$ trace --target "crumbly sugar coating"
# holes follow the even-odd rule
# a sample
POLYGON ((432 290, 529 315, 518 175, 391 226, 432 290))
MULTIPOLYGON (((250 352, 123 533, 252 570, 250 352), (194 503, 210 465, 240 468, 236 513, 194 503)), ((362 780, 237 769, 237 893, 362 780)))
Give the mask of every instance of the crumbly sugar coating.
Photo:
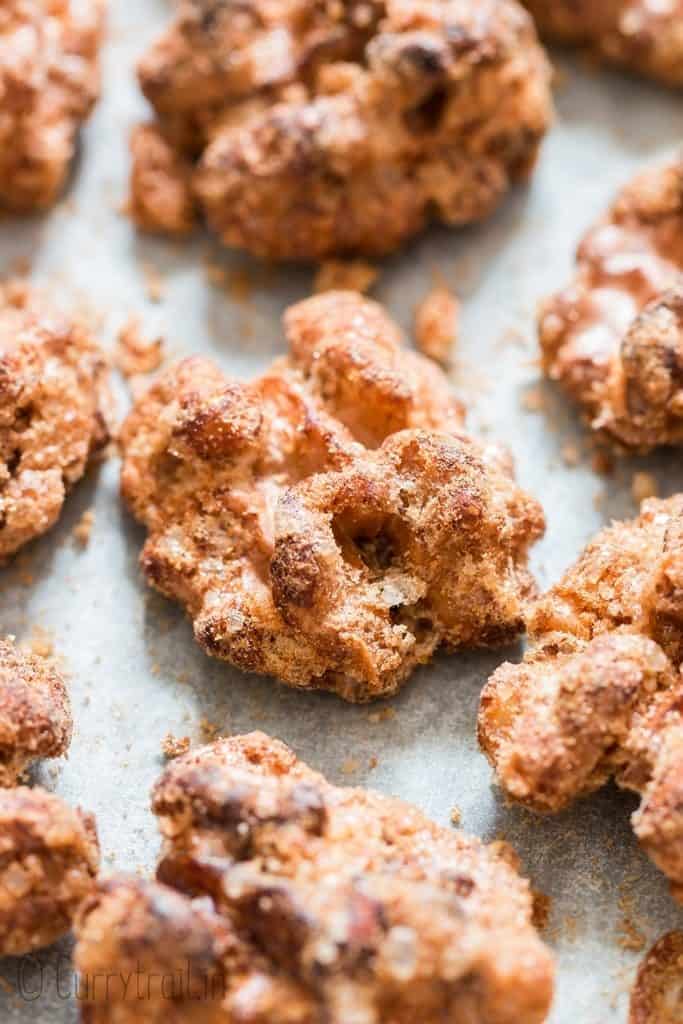
POLYGON ((98 56, 104 20, 104 0, 3 0, 0 10, 0 209, 22 212, 46 208, 54 204, 62 190, 73 158, 78 130, 98 97, 100 82, 98 56))
POLYGON ((79 904, 90 890, 98 868, 99 848, 93 816, 70 808, 58 797, 40 788, 17 787, 0 791, 0 955, 19 956, 48 945, 67 933, 79 904))
POLYGON ((629 1024, 679 1024, 683 1007, 683 932, 670 932, 657 941, 642 962, 631 994, 629 1024))
POLYGON ((107 421, 111 408, 107 382, 108 370, 104 355, 85 325, 48 308, 41 294, 22 282, 10 282, 0 287, 0 561, 53 526, 59 516, 67 492, 83 475, 90 459, 105 445, 109 437, 107 421))
POLYGON ((0 641, 0 787, 14 786, 27 767, 37 758, 58 757, 65 754, 70 744, 73 726, 69 696, 63 679, 48 660, 18 650, 10 638, 0 641))
POLYGON ((134 134, 130 209, 142 229, 179 233, 187 232, 195 200, 222 242, 270 260, 320 260, 336 255, 380 255, 391 251, 434 219, 458 226, 489 216, 512 182, 529 177, 550 118, 549 67, 529 16, 515 0, 383 0, 249 0, 236 10, 214 0, 183 0, 173 24, 141 60, 138 79, 157 119, 134 134))
POLYGON ((515 485, 505 454, 493 445, 485 449, 462 433, 462 414, 441 371, 427 359, 401 348, 399 331, 380 306, 353 293, 326 293, 293 306, 284 318, 290 353, 250 385, 231 381, 205 359, 189 358, 163 375, 137 403, 122 429, 122 495, 150 533, 140 560, 147 579, 162 592, 184 604, 194 622, 195 636, 206 651, 246 670, 270 674, 295 687, 332 689, 348 700, 361 701, 392 693, 440 644, 452 648, 501 644, 520 632, 533 583, 526 569, 527 550, 545 527, 541 507, 515 485))
POLYGON ((648 854, 671 880, 673 896, 683 901, 683 683, 680 669, 683 651, 683 495, 664 500, 648 499, 634 521, 616 523, 599 533, 560 582, 538 601, 528 626, 533 645, 521 665, 504 664, 493 675, 482 692, 479 722, 480 741, 507 794, 540 812, 555 812, 614 778, 620 786, 642 794, 642 803, 633 817, 634 830, 648 854))
POLYGON ((466 1020, 476 1024, 540 1024, 549 1009, 553 985, 552 959, 533 929, 531 888, 517 873, 512 854, 435 825, 409 804, 365 790, 336 788, 299 761, 287 746, 260 733, 220 740, 171 763, 152 793, 164 841, 156 883, 125 879, 102 884, 78 917, 76 964, 86 978, 137 957, 144 973, 165 974, 182 961, 196 991, 205 973, 223 984, 204 987, 215 996, 195 1002, 196 1016, 184 1017, 185 1003, 157 998, 124 1006, 121 999, 94 995, 86 1004, 90 1024, 188 1020, 225 1024, 408 1024, 466 1020))
POLYGON ((536 20, 541 35, 555 41, 587 47, 603 60, 653 78, 669 86, 678 87, 683 86, 683 0, 667 0, 663 3, 645 0, 534 0, 522 0, 536 20))
POLYGON ((593 429, 620 449, 645 453, 660 445, 683 445, 683 157, 644 171, 623 189, 609 211, 589 230, 578 248, 575 277, 568 287, 551 298, 541 307, 539 330, 544 372, 558 382, 582 409, 593 429))

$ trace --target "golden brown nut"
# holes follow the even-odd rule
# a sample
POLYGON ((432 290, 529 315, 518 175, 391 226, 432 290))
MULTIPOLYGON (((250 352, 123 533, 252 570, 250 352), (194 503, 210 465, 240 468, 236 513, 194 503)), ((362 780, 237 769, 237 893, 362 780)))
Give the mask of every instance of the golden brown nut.
MULTIPOLYGON (((223 977, 222 1016, 208 998, 192 1020, 225 1024, 406 1024, 467 1020, 475 1024, 531 1024, 545 1019, 553 989, 553 963, 532 926, 532 895, 508 851, 485 847, 477 840, 436 826, 410 805, 366 790, 336 788, 297 759, 287 746, 261 733, 221 740, 172 762, 153 790, 153 805, 164 839, 157 886, 136 882, 137 897, 121 882, 104 886, 79 917, 76 962, 87 977, 139 956, 145 973, 167 974, 185 956, 197 973, 223 977)), ((167 1001, 139 1002, 122 1015, 119 1000, 98 998, 89 1006, 91 1023, 182 1020, 167 1001)))
POLYGON ((631 996, 629 1024, 680 1024, 683 1013, 683 932, 670 932, 657 941, 641 964, 631 996))
POLYGON ((541 35, 556 41, 588 47, 600 57, 608 62, 643 74, 675 87, 683 85, 683 0, 666 0, 654 3, 650 0, 539 0, 522 0, 535 17, 541 35))
POLYGON ((68 932, 77 907, 89 891, 98 868, 99 849, 93 816, 70 808, 58 797, 40 788, 19 787, 0 791, 0 955, 21 955, 54 942, 68 932))
POLYGON ((175 21, 139 64, 139 82, 157 117, 157 124, 134 136, 131 210, 141 229, 183 233, 194 194, 209 223, 225 243, 271 260, 317 260, 336 255, 389 253, 434 218, 456 226, 489 215, 513 181, 528 177, 551 116, 548 65, 529 17, 515 0, 384 0, 313 0, 249 0, 236 8, 211 0, 183 0, 175 21), (188 186, 188 160, 197 167, 188 186))
POLYGON ((79 126, 89 113, 99 93, 99 70, 98 55, 104 18, 104 0, 89 0, 85 3, 74 0, 3 0, 0 10, 0 207, 19 212, 48 207, 55 202, 64 185, 74 152, 79 126))
POLYGON ((108 410, 107 368, 103 354, 83 323, 68 320, 46 306, 41 296, 24 283, 10 282, 0 287, 0 560, 8 557, 23 545, 47 531, 57 521, 67 491, 83 476, 89 460, 108 440, 106 417, 108 410))
POLYGON ((623 190, 607 214, 588 232, 578 248, 576 276, 568 288, 548 300, 542 308, 539 325, 544 372, 559 383, 582 408, 592 427, 621 448, 646 452, 659 445, 683 444, 683 158, 640 174, 623 190))
POLYGON ((645 501, 637 520, 617 523, 599 533, 560 582, 538 601, 528 626, 534 646, 520 665, 504 664, 493 675, 482 692, 479 723, 480 741, 507 794, 538 811, 555 812, 614 777, 619 785, 642 794, 641 806, 633 818, 634 829, 647 852, 671 880, 674 897, 683 900, 683 682, 680 668, 683 657, 683 494, 669 499, 645 501))
POLYGON ((525 603, 534 585, 525 567, 528 548, 544 529, 541 507, 515 485, 498 449, 483 449, 461 432, 461 411, 438 367, 399 346, 399 331, 378 305, 355 294, 329 292, 294 306, 284 319, 291 353, 250 385, 229 381, 207 360, 188 359, 167 373, 139 400, 122 429, 122 494, 150 533, 141 558, 147 579, 165 594, 182 602, 193 619, 196 637, 207 652, 247 670, 267 673, 297 687, 332 689, 349 700, 365 700, 392 692, 441 644, 451 647, 501 644, 522 630, 525 603))
POLYGON ((31 762, 39 758, 61 756, 67 751, 72 735, 72 721, 69 696, 63 679, 46 659, 18 651, 11 639, 0 640, 0 787, 13 786, 31 762))

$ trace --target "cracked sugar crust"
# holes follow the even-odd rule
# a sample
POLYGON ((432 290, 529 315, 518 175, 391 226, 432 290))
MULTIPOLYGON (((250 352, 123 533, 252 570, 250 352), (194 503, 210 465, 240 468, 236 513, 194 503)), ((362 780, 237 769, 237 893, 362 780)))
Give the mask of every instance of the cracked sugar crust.
POLYGON ((163 375, 137 403, 122 429, 122 492, 132 510, 150 531, 140 560, 149 583, 186 606, 203 649, 243 669, 270 674, 295 687, 331 689, 348 700, 363 701, 394 692, 441 645, 452 648, 500 644, 520 633, 533 582, 526 568, 527 550, 545 528, 541 507, 514 484, 507 455, 495 446, 483 447, 462 433, 462 411, 441 371, 427 359, 401 348, 399 330, 379 305, 356 294, 328 292, 293 306, 284 317, 290 353, 249 385, 230 380, 206 359, 189 358, 163 375))
POLYGON ((681 1018, 681 1009, 683 1005, 683 932, 670 932, 658 940, 641 963, 631 995, 629 1019, 629 1024, 676 1024, 681 1018))
POLYGON ((49 660, 25 653, 17 649, 10 637, 0 641, 0 787, 14 786, 29 765, 36 759, 58 757, 66 753, 70 744, 73 726, 69 696, 64 681, 49 660))
POLYGON ((622 190, 610 210, 590 230, 579 245, 574 280, 543 305, 538 323, 544 371, 579 404, 592 428, 620 449, 645 453, 660 445, 683 445, 683 155, 672 162, 644 171, 622 190))
POLYGON ((336 788, 301 762, 287 746, 260 733, 220 740, 174 761, 154 788, 152 802, 164 839, 156 883, 127 879, 102 884, 78 916, 76 962, 84 978, 138 958, 150 974, 168 973, 177 962, 189 962, 191 985, 196 991, 205 977, 222 979, 190 1018, 192 999, 165 1001, 161 993, 139 1005, 95 996, 85 1005, 93 1023, 169 1020, 250 1024, 414 1024, 466 1019, 474 1024, 540 1024, 548 1012, 553 986, 553 961, 533 929, 531 888, 517 873, 514 856, 504 844, 487 848, 475 839, 437 826, 408 804, 361 789, 336 788))
POLYGON ((631 822, 646 852, 671 880, 673 896, 683 901, 683 649, 683 495, 644 502, 638 519, 617 523, 599 533, 560 582, 538 601, 528 623, 532 647, 521 664, 504 664, 493 675, 482 692, 479 721, 480 742, 507 794, 536 810, 555 813, 614 777, 618 785, 642 794, 642 802, 631 822))
POLYGON ((529 16, 515 0, 483 0, 474 6, 467 0, 315 0, 249 0, 236 11, 214 0, 184 0, 172 25, 141 60, 138 71, 141 88, 154 110, 155 120, 137 131, 132 139, 131 214, 142 229, 183 234, 190 228, 196 204, 223 242, 269 260, 320 260, 337 255, 389 253, 433 219, 457 226, 489 216, 513 182, 529 177, 551 116, 548 64, 529 16))
POLYGON ((526 7, 532 12, 541 35, 551 40, 588 47, 605 61, 653 78, 667 85, 675 87, 683 86, 683 0, 601 0, 597 3, 592 0, 523 0, 526 7))
POLYGON ((0 208, 16 212, 25 212, 52 206, 63 189, 74 154, 78 129, 89 113, 99 93, 100 81, 98 57, 104 21, 104 0, 4 0, 0 10, 0 208))
POLYGON ((110 398, 107 383, 108 370, 104 355, 85 325, 50 309, 39 292, 22 282, 13 281, 0 286, 0 560, 8 558, 22 546, 45 532, 57 522, 67 491, 82 477, 91 458, 104 447, 109 438, 107 422, 110 412, 110 398))
POLYGON ((58 797, 40 788, 19 787, 0 791, 0 955, 19 956, 48 945, 67 933, 78 906, 90 890, 98 868, 99 850, 94 818, 78 810, 73 810, 58 797))

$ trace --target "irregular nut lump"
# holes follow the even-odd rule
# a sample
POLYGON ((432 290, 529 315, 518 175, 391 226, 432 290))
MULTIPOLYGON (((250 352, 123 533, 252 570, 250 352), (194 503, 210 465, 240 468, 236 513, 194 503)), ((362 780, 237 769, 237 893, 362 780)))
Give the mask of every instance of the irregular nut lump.
POLYGON ((58 797, 39 788, 19 787, 0 791, 0 955, 22 955, 54 942, 68 932, 77 907, 90 890, 98 868, 99 850, 94 819, 79 810, 72 810, 58 797))
POLYGON ((106 418, 109 412, 108 371, 103 354, 84 325, 48 308, 39 293, 19 281, 0 286, 0 560, 7 558, 23 545, 47 531, 58 520, 67 490, 83 476, 90 458, 106 444, 108 437, 106 418))
POLYGON ((522 0, 534 16, 541 34, 549 39, 588 47, 604 60, 651 77, 671 86, 683 86, 683 0, 591 0, 522 0))
POLYGON ((629 1024, 679 1024, 683 1016, 683 932, 671 932, 664 936, 654 945, 641 964, 631 996, 629 1024))
POLYGON ((64 681, 47 659, 18 651, 10 639, 0 640, 0 787, 14 786, 27 767, 37 758, 62 756, 66 752, 71 741, 72 725, 70 702, 64 681))
POLYGON ((528 178, 550 119, 549 68, 529 16, 515 0, 298 0, 249 0, 236 6, 213 0, 183 0, 174 23, 139 63, 139 82, 156 115, 155 123, 140 127, 132 139, 131 212, 140 228, 181 234, 191 227, 196 203, 222 241, 270 260, 318 260, 339 254, 389 253, 435 218, 456 226, 489 216, 513 181, 528 178))
POLYGON ((163 593, 182 602, 193 619, 196 638, 207 652, 246 670, 271 674, 293 686, 334 690, 348 700, 360 701, 392 693, 441 643, 451 648, 505 643, 523 628, 524 608, 534 586, 526 568, 527 550, 545 527, 541 507, 514 484, 506 458, 497 447, 483 448, 461 433, 461 412, 440 369, 421 356, 401 349, 399 331, 380 306, 353 293, 328 292, 291 307, 284 320, 291 353, 250 385, 229 380, 212 363, 200 358, 187 359, 163 375, 137 403, 122 429, 122 491, 133 512, 150 530, 141 558, 144 575, 163 593))
POLYGON ((529 633, 534 645, 521 664, 504 664, 493 675, 482 692, 480 712, 480 740, 507 794, 540 812, 556 812, 614 777, 619 785, 642 794, 642 803, 633 817, 634 830, 648 854, 671 880, 674 897, 683 901, 683 685, 680 668, 683 657, 683 494, 666 500, 647 499, 635 521, 618 522, 599 533, 560 582, 538 601, 529 623, 529 633))
POLYGON ((576 273, 571 285, 543 304, 539 326, 544 372, 559 383, 580 406, 594 429, 623 449, 646 452, 659 445, 683 445, 683 156, 678 160, 643 172, 624 188, 611 208, 586 235, 578 248, 576 273))
POLYGON ((89 113, 98 95, 100 83, 98 57, 104 17, 104 1, 99 0, 4 0, 0 6, 0 208, 20 212, 49 207, 56 201, 64 185, 74 153, 79 126, 89 113))
POLYGON ((164 1021, 221 1024, 433 1024, 468 1020, 472 1024, 535 1024, 546 1019, 553 990, 553 963, 531 924, 532 896, 528 884, 517 875, 510 851, 484 847, 478 840, 438 827, 409 804, 365 790, 336 788, 306 766, 283 744, 260 733, 218 741, 172 762, 153 790, 153 806, 165 838, 156 883, 124 878, 102 882, 78 915, 75 960, 81 974, 84 1006, 89 1024, 164 1021), (96 977, 137 965, 137 987, 150 997, 124 1002, 122 992, 97 990, 96 977), (182 967, 184 978, 172 1001, 164 996, 159 979, 182 967))

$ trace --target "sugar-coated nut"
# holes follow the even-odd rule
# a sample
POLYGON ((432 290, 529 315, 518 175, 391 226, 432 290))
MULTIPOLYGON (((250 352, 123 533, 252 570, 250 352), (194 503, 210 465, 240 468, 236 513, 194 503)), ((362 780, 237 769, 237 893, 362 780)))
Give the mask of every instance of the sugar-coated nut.
POLYGON ((389 253, 433 219, 460 225, 489 215, 512 183, 529 175, 550 120, 549 67, 529 16, 515 0, 446 0, 351 0, 342 4, 325 0, 249 0, 236 11, 218 2, 183 0, 170 27, 142 58, 138 71, 142 90, 154 109, 156 121, 137 130, 132 138, 131 211, 140 228, 181 234, 190 228, 195 202, 224 242, 270 260, 319 260, 339 255, 389 253))
POLYGON ((293 306, 284 317, 291 353, 250 385, 227 380, 214 365, 203 359, 186 360, 164 374, 138 402, 120 432, 123 455, 122 490, 134 513, 150 530, 141 561, 149 582, 184 604, 194 621, 195 635, 207 652, 247 670, 268 673, 295 687, 331 689, 350 701, 366 700, 393 692, 440 645, 452 648, 502 644, 520 632, 533 583, 526 567, 527 551, 545 528, 541 507, 514 484, 506 456, 496 446, 484 447, 462 433, 462 412, 438 366, 400 346, 400 332, 379 305, 354 293, 329 292, 293 306))
POLYGON ((407 1024, 465 1020, 480 1024, 541 1024, 548 1011, 553 989, 553 965, 532 924, 533 896, 505 850, 485 846, 475 839, 435 825, 412 806, 363 789, 336 788, 297 759, 287 746, 260 733, 220 740, 172 762, 153 790, 153 805, 164 839, 156 883, 125 879, 103 882, 79 915, 75 959, 85 981, 130 967, 137 971, 143 993, 148 979, 169 976, 181 962, 184 989, 165 999, 157 980, 152 999, 122 999, 122 992, 88 992, 84 1001, 91 1024, 142 1024, 165 1020, 214 1024, 316 1024, 322 1020, 343 1024, 407 1024), (189 989, 206 994, 190 1013, 189 989))
POLYGON ((629 1019, 629 1024, 675 1024, 680 1017, 683 971, 683 932, 669 932, 658 940, 641 963, 631 995, 629 1019))

